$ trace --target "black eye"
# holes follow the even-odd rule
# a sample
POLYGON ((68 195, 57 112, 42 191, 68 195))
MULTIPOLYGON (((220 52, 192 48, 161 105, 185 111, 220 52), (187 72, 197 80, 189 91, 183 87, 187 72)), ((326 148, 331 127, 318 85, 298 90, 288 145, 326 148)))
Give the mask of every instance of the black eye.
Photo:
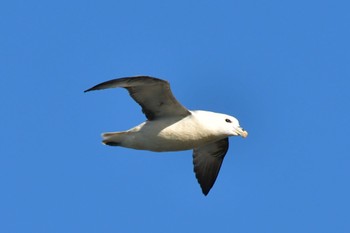
POLYGON ((232 123, 230 119, 226 119, 224 120, 228 123, 232 123))

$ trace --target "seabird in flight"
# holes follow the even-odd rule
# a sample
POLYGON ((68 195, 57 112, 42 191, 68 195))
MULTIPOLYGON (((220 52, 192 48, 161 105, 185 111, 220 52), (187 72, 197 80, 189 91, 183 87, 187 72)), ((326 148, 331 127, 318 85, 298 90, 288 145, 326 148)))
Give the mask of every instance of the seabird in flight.
POLYGON ((228 136, 238 136, 247 137, 248 133, 240 126, 239 122, 235 117, 224 114, 198 110, 189 110, 176 100, 171 91, 169 83, 164 80, 147 76, 136 76, 115 79, 101 83, 85 91, 89 91, 120 87, 127 89, 131 97, 142 107, 142 111, 145 115, 147 120, 139 125, 125 131, 119 132, 110 132, 102 134, 104 144, 111 146, 118 146, 141 150, 146 150, 158 152, 172 151, 193 150, 193 161, 195 174, 204 195, 207 195, 214 184, 217 177, 223 160, 228 150, 229 143, 228 136))

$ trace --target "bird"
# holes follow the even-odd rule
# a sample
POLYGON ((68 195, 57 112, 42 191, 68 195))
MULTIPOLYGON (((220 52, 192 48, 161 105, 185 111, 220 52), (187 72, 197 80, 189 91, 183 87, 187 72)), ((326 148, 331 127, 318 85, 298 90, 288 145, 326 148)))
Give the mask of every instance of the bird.
POLYGON ((107 132, 102 134, 102 143, 109 146, 117 146, 139 150, 144 150, 156 152, 162 152, 192 150, 194 172, 203 193, 206 197, 214 184, 218 175, 224 158, 228 150, 230 136, 240 136, 246 139, 248 132, 241 127, 239 122, 235 117, 225 114, 208 111, 198 110, 189 110, 180 103, 176 99, 172 93, 169 82, 165 80, 149 76, 132 76, 109 80, 96 85, 84 91, 85 92, 119 87, 124 88, 128 91, 130 96, 141 106, 142 110, 146 117, 146 121, 126 131, 114 132, 107 132))

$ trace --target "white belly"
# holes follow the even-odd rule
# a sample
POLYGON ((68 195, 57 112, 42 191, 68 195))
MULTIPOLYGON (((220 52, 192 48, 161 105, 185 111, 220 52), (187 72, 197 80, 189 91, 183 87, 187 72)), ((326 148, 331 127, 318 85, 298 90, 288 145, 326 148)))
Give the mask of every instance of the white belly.
POLYGON ((157 151, 159 152, 164 151, 170 151, 189 150, 198 147, 216 139, 216 137, 210 130, 206 130, 200 123, 194 120, 189 120, 190 116, 181 120, 171 119, 164 121, 147 121, 140 125, 130 130, 129 130, 122 143, 121 146, 135 149, 157 151))

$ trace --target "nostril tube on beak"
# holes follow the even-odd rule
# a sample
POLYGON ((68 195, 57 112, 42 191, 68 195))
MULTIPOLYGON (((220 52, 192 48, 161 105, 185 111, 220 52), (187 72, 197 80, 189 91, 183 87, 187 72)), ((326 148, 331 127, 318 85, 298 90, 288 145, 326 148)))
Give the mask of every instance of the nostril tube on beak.
POLYGON ((248 136, 248 132, 244 130, 243 130, 241 135, 244 139, 245 138, 248 136))

